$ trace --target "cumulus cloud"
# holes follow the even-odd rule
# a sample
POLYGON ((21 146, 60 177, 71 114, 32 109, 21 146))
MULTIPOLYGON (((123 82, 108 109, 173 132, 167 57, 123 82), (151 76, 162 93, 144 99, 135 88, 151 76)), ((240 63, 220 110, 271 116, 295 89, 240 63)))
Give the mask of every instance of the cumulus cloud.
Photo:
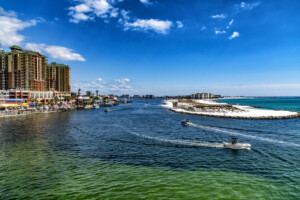
POLYGON ((126 30, 130 29, 135 30, 140 30, 147 31, 151 30, 155 32, 163 34, 167 34, 171 27, 173 23, 171 21, 167 20, 149 19, 137 19, 137 20, 131 23, 126 21, 124 24, 124 26, 126 30))
POLYGON ((28 27, 35 26, 37 23, 45 21, 41 18, 37 18, 32 20, 27 21, 23 21, 17 18, 17 14, 13 11, 6 11, 2 8, 0 6, 0 44, 5 45, 3 46, 8 46, 16 44, 20 44, 25 38, 23 35, 19 34, 19 31, 21 31, 28 27))
POLYGON ((226 18, 226 15, 222 14, 218 14, 216 15, 212 15, 211 18, 216 19, 222 19, 226 18))
MULTIPOLYGON (((152 19, 143 19, 133 18, 129 16, 130 12, 120 8, 116 7, 116 3, 124 1, 122 0, 72 0, 76 5, 69 8, 69 17, 71 15, 70 22, 77 23, 85 21, 89 21, 94 20, 98 17, 104 19, 104 22, 109 23, 110 21, 109 19, 113 17, 118 19, 118 23, 124 27, 124 30, 131 30, 148 32, 149 30, 162 34, 167 34, 175 22, 177 28, 182 28, 184 24, 180 21, 173 22, 168 20, 152 19)), ((141 3, 146 4, 152 4, 151 0, 140 0, 141 3)))
POLYGON ((217 34, 225 34, 227 32, 225 30, 221 31, 217 30, 216 29, 215 34, 219 35, 217 34))
POLYGON ((28 49, 42 53, 46 53, 48 54, 54 59, 66 61, 85 61, 85 60, 80 54, 76 53, 73 52, 73 50, 65 47, 59 46, 49 46, 44 44, 28 43, 26 45, 27 50, 28 49))
POLYGON ((13 11, 5 11, 1 6, 0 9, 0 15, 4 16, 13 17, 17 17, 17 13, 13 11))
POLYGON ((70 21, 74 23, 78 23, 82 21, 94 20, 96 16, 97 17, 103 18, 116 17, 118 16, 118 8, 116 8, 112 5, 117 1, 111 0, 74 0, 75 3, 80 3, 75 6, 69 7, 69 16, 71 16, 70 21))
POLYGON ((233 32, 233 33, 229 38, 230 40, 234 38, 239 37, 241 35, 237 32, 233 32))

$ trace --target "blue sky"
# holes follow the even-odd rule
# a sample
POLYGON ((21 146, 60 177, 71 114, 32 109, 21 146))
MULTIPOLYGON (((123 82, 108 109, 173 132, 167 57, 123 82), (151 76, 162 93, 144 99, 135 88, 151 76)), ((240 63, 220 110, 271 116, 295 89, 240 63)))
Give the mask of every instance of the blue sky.
POLYGON ((258 1, 222 0, 95 0, 0 0, 0 42, 3 49, 7 51, 10 45, 17 44, 23 47, 41 52, 49 57, 49 62, 55 61, 61 63, 70 64, 72 89, 94 90, 99 89, 101 93, 128 94, 143 94, 150 93, 158 95, 167 95, 188 94, 198 92, 210 92, 226 95, 245 95, 254 96, 285 95, 300 96, 300 2, 296 0, 264 0, 258 1))

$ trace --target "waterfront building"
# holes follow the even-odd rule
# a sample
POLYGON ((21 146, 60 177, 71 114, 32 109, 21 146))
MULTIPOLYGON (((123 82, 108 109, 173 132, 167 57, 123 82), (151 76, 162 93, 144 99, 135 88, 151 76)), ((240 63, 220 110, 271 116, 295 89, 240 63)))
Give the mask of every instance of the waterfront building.
POLYGON ((221 98, 223 96, 219 95, 214 95, 215 96, 212 98, 218 99, 216 98, 221 98))
POLYGON ((68 65, 62 64, 57 64, 56 62, 52 62, 52 63, 47 65, 47 74, 48 86, 48 90, 54 90, 62 92, 69 92, 71 91, 70 82, 70 69, 68 65))
POLYGON ((49 90, 56 90, 57 88, 57 78, 56 78, 57 76, 56 71, 57 73, 56 67, 56 63, 52 62, 52 63, 47 65, 47 79, 48 83, 47 88, 49 90))
POLYGON ((9 97, 9 92, 6 90, 0 90, 0 103, 5 103, 5 102, 9 97))
POLYGON ((133 98, 141 98, 141 96, 139 95, 134 95, 133 98))
POLYGON ((34 90, 43 91, 47 90, 46 85, 46 67, 47 57, 37 52, 22 49, 21 47, 15 45, 10 47, 11 53, 6 54, 7 58, 8 79, 8 89, 13 89, 34 90))
POLYGON ((155 95, 146 95, 145 98, 148 99, 154 99, 155 97, 155 95))
POLYGON ((4 90, 8 88, 8 66, 7 53, 3 50, 0 47, 0 90, 4 90))
POLYGON ((214 95, 211 93, 195 93, 197 94, 192 94, 191 97, 193 99, 205 99, 203 100, 208 99, 213 99, 214 95))
POLYGON ((19 46, 15 45, 10 47, 11 52, 6 52, 0 48, 0 90, 8 90, 12 89, 34 91, 51 91, 70 92, 70 70, 69 66, 62 64, 57 64, 54 62, 48 65, 47 62, 47 57, 37 52, 29 50, 25 50, 19 46))
POLYGON ((31 96, 30 91, 26 90, 9 90, 9 98, 5 101, 8 102, 12 102, 17 103, 15 102, 24 103, 29 103, 30 101, 31 96))

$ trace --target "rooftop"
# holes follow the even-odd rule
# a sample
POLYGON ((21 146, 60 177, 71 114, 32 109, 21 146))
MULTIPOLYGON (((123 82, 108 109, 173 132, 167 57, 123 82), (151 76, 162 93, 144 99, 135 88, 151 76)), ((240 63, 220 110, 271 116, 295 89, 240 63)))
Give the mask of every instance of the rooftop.
POLYGON ((47 65, 50 66, 55 65, 57 67, 70 67, 67 65, 63 64, 59 64, 55 62, 53 62, 50 64, 47 65))
POLYGON ((24 49, 19 46, 15 45, 14 45, 9 48, 12 50, 18 50, 23 51, 24 49))

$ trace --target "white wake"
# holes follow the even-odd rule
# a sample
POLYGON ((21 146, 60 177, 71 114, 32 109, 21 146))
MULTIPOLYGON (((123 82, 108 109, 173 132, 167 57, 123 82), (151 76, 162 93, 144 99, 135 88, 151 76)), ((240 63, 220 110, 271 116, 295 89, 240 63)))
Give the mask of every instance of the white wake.
POLYGON ((190 123, 190 126, 196 127, 201 129, 211 131, 225 134, 229 135, 240 136, 247 138, 251 138, 251 139, 263 141, 273 143, 283 144, 291 146, 300 147, 300 144, 290 143, 292 142, 287 142, 279 140, 276 140, 268 138, 257 136, 250 135, 241 133, 240 132, 232 131, 227 130, 214 127, 205 126, 193 123, 190 123))
POLYGON ((166 139, 155 137, 148 136, 144 135, 131 131, 129 131, 129 133, 138 137, 144 138, 147 139, 161 142, 174 144, 181 145, 189 146, 204 147, 220 148, 224 148, 223 144, 221 143, 215 143, 199 142, 195 142, 179 140, 174 140, 166 139))

